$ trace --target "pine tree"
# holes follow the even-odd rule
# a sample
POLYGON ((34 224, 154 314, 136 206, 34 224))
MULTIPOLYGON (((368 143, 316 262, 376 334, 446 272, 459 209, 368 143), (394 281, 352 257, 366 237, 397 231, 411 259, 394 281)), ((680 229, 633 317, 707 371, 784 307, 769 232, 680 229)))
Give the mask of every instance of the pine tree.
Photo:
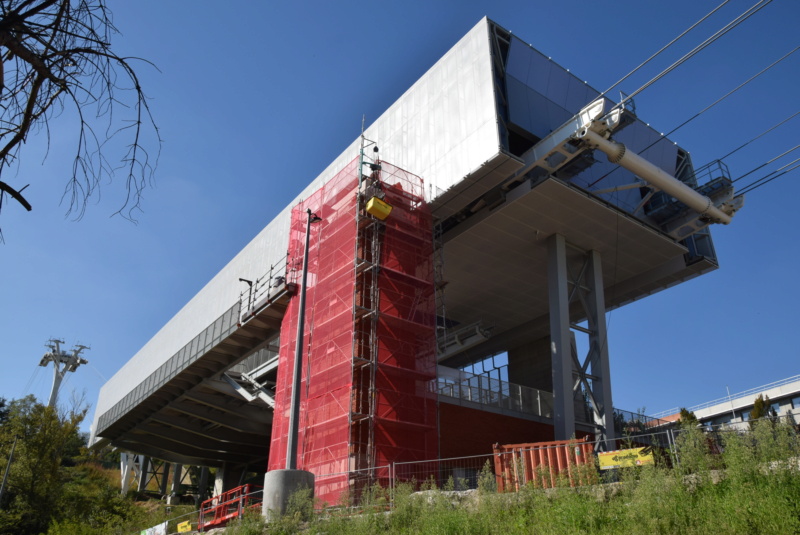
POLYGON ((755 399, 754 403, 753 408, 750 413, 750 420, 753 421, 760 419, 769 415, 770 401, 768 396, 765 398, 763 394, 759 394, 755 399))
POLYGON ((694 412, 689 410, 685 408, 680 408, 680 417, 678 421, 679 426, 683 428, 693 428, 699 426, 699 421, 694 412))

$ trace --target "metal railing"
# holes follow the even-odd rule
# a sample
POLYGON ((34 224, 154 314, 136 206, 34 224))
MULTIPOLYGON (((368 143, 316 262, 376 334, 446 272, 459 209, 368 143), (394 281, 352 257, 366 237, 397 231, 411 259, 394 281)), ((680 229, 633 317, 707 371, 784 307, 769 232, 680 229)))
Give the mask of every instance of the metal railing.
POLYGON ((254 281, 240 280, 249 284, 248 292, 241 292, 239 300, 235 303, 215 321, 204 329, 177 352, 115 404, 98 418, 97 434, 99 435, 137 405, 197 360, 222 340, 234 332, 243 323, 264 307, 270 304, 273 298, 287 290, 288 254, 271 266, 264 275, 254 281))
POLYGON ((240 292, 240 317, 242 321, 246 321, 271 302, 274 296, 285 291, 286 285, 292 282, 289 278, 288 254, 269 267, 266 273, 252 281, 240 278, 239 280, 247 284, 248 290, 240 292))
MULTIPOLYGON (((734 401, 761 393, 771 389, 795 382, 800 383, 800 375, 796 375, 791 377, 780 380, 758 387, 754 388, 728 396, 723 397, 697 405, 688 408, 687 410, 694 411, 700 410, 717 405, 734 401)), ((652 416, 657 418, 678 413, 681 407, 677 407, 652 414, 652 416)), ((800 391, 800 385, 797 390, 800 391)))
POLYGON ((547 418, 552 418, 553 410, 553 394, 545 391, 508 382, 482 375, 473 374, 460 370, 439 366, 437 379, 431 383, 431 388, 439 395, 498 409, 547 418))
POLYGON ((198 531, 203 531, 207 528, 223 527, 230 521, 241 517, 247 509, 256 507, 260 509, 263 498, 263 489, 248 484, 230 490, 204 501, 201 505, 197 526, 198 531))
POLYGON ((645 434, 652 431, 654 428, 670 424, 671 422, 664 420, 655 417, 616 408, 613 409, 614 417, 614 426, 619 436, 629 436, 637 434, 645 434))

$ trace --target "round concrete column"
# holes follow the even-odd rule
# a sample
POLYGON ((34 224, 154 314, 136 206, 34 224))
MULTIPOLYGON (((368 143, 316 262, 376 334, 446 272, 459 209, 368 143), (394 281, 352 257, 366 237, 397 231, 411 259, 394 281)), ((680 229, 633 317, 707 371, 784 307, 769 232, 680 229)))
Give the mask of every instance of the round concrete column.
POLYGON ((297 491, 306 488, 311 489, 313 499, 315 475, 308 471, 283 469, 266 472, 264 480, 262 514, 269 521, 285 513, 290 496, 297 491))

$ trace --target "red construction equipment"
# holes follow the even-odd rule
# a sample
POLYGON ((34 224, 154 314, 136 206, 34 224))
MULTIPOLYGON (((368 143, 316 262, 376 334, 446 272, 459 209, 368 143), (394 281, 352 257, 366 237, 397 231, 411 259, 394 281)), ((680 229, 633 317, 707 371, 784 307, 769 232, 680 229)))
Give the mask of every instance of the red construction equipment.
POLYGON ((494 444, 495 470, 498 492, 509 491, 517 491, 527 483, 540 488, 551 488, 568 481, 571 487, 597 483, 598 479, 592 443, 587 443, 588 437, 581 439, 560 441, 505 445, 494 444))
POLYGON ((230 521, 242 515, 247 508, 260 508, 262 501, 261 487, 248 484, 230 490, 202 502, 199 514, 197 530, 202 532, 207 528, 223 527, 230 521))

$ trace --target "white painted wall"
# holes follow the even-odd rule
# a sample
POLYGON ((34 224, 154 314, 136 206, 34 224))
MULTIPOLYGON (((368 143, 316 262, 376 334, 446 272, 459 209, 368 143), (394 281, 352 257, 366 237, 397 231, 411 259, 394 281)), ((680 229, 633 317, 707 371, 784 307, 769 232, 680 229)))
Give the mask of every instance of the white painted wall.
MULTIPOLYGON (((377 142, 382 158, 423 178, 434 191, 445 191, 498 152, 499 144, 491 64, 488 19, 483 19, 451 49, 421 78, 366 130, 366 137, 377 142)), ((240 277, 253 280, 266 273, 270 265, 279 261, 287 251, 291 207, 319 188, 358 155, 360 140, 356 140, 335 160, 288 206, 282 211, 194 297, 133 356, 100 390, 92 428, 96 429, 98 418, 236 302, 241 288, 240 277)))

